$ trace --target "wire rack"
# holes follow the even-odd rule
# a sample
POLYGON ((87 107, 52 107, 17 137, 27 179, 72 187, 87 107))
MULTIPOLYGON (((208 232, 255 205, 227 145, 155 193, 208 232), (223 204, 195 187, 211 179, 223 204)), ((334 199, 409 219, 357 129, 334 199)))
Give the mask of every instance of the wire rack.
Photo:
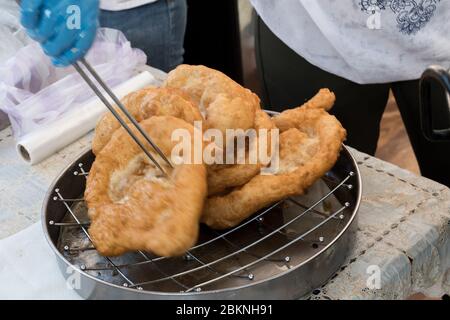
MULTIPOLYGON (((244 286, 278 276, 301 264, 319 254, 322 249, 332 243, 352 218, 356 204, 341 200, 358 198, 341 196, 354 191, 355 172, 348 171, 338 179, 331 172, 309 190, 307 195, 280 201, 259 212, 236 227, 223 232, 218 232, 202 226, 198 243, 182 257, 170 258, 158 257, 146 252, 140 251, 113 258, 100 256, 96 251, 88 232, 89 223, 86 206, 83 198, 69 198, 61 188, 54 188, 51 200, 64 206, 66 213, 64 218, 59 221, 51 220, 47 221, 48 227, 57 229, 58 239, 55 245, 64 258, 81 272, 115 285, 137 290, 178 293, 204 292, 244 286)), ((87 179, 89 172, 84 163, 78 163, 77 168, 71 172, 73 179, 87 179)))

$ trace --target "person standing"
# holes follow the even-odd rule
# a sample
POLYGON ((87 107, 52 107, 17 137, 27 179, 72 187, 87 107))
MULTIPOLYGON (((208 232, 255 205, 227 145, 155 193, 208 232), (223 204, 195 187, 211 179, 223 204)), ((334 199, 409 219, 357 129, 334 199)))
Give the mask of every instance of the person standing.
MULTIPOLYGON (((394 94, 422 173, 426 177, 450 186, 450 142, 432 142, 427 140, 421 131, 420 113, 419 80, 423 71, 434 63, 450 68, 450 2, 435 0, 407 1, 393 0, 354 0, 346 1, 324 0, 251 0, 258 15, 256 21, 256 42, 257 60, 262 80, 265 104, 279 111, 298 105, 313 95, 322 87, 327 87, 336 93, 337 101, 332 111, 348 131, 347 144, 369 154, 375 153, 379 136, 381 119, 391 90, 394 94)), ((446 128, 450 127, 450 120, 447 116, 448 100, 443 90, 438 90, 433 94, 435 118, 440 120, 436 127, 446 128)))
POLYGON ((187 7, 186 0, 100 0, 100 7, 101 9, 99 18, 100 26, 121 30, 133 46, 142 50, 146 53, 149 65, 167 72, 173 69, 183 62, 183 58, 184 50, 183 45, 186 27, 187 13, 187 7))
POLYGON ((45 53, 51 57, 53 63, 58 66, 67 66, 81 58, 85 55, 93 43, 98 26, 107 27, 121 30, 134 47, 142 49, 147 55, 149 65, 167 71, 171 70, 183 61, 183 44, 186 25, 187 9, 186 0, 45 0, 21 0, 21 22, 30 37, 40 43, 45 53))

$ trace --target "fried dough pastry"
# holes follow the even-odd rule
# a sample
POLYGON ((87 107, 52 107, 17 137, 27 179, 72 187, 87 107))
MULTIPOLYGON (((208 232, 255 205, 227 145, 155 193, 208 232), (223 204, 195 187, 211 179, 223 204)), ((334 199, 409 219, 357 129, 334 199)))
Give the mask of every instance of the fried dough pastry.
MULTIPOLYGON (((227 129, 238 129, 245 131, 252 129, 274 129, 273 124, 268 116, 261 110, 259 98, 249 90, 244 88, 221 72, 202 66, 181 65, 169 73, 165 86, 184 90, 197 103, 205 119, 204 129, 219 129, 225 137, 227 129)), ((233 164, 216 165, 208 167, 208 183, 209 195, 221 193, 230 188, 243 185, 260 172, 261 163, 249 164, 248 160, 243 164, 233 164)), ((225 153, 230 143, 235 144, 235 140, 225 140, 225 153)), ((247 160, 250 153, 248 149, 244 151, 247 160)))
POLYGON ((322 92, 302 107, 286 111, 273 119, 274 123, 281 129, 279 151, 279 169, 274 175, 257 175, 244 185, 234 189, 228 194, 208 198, 205 205, 202 221, 212 228, 223 229, 235 226, 255 212, 275 202, 286 198, 290 196, 303 194, 306 189, 333 167, 339 155, 342 144, 346 136, 346 131, 335 117, 330 115, 325 111, 331 100, 326 103, 316 103, 326 97, 334 99, 334 95, 326 91, 322 92))
MULTIPOLYGON (((182 119, 191 124, 195 121, 203 121, 200 111, 196 105, 188 95, 180 90, 172 88, 161 88, 149 87, 129 94, 121 101, 133 117, 139 122, 152 116, 173 116, 182 119)), ((92 148, 94 154, 98 154, 108 142, 113 134, 121 125, 109 111, 103 117, 97 124, 93 141, 92 148)), ((128 120, 116 106, 117 110, 124 120, 128 120)))
POLYGON ((254 127, 256 111, 260 109, 260 98, 249 90, 243 87, 219 71, 202 66, 181 65, 169 73, 168 77, 165 83, 166 87, 181 89, 191 96, 192 99, 197 103, 205 118, 206 128, 220 129, 224 135, 226 129, 241 129, 246 130, 254 127))
MULTIPOLYGON (((255 164, 250 164, 249 158, 250 150, 246 150, 246 159, 245 164, 225 165, 212 166, 208 167, 208 193, 210 196, 222 193, 230 188, 244 185, 248 181, 255 176, 259 174, 263 165, 259 162, 255 164)), ((268 136, 266 142, 268 155, 270 155, 271 147, 271 143, 270 135, 272 130, 276 129, 276 128, 270 117, 262 110, 258 110, 256 113, 255 122, 255 128, 257 131, 261 129, 268 129, 268 136)), ((258 152, 259 145, 254 145, 253 148, 256 148, 255 152, 258 152)))
POLYGON ((328 111, 332 108, 334 104, 336 99, 335 94, 328 89, 321 89, 314 97, 301 106, 296 108, 287 110, 278 115, 272 118, 275 124, 280 130, 282 132, 295 127, 300 123, 304 122, 308 116, 316 116, 314 112, 309 113, 304 110, 322 110, 328 111))
MULTIPOLYGON (((206 167, 202 164, 186 164, 174 165, 173 169, 163 166, 169 176, 164 176, 150 161, 123 128, 116 131, 109 142, 97 156, 88 176, 85 197, 91 222, 89 232, 95 246, 99 253, 106 256, 117 256, 129 251, 141 250, 151 252, 161 256, 172 256, 181 255, 193 245, 197 240, 200 217, 207 192, 206 167)), ((170 138, 174 129, 187 129, 194 137, 194 127, 183 120, 169 116, 159 116, 144 120, 141 125, 151 138, 161 149, 165 155, 170 155, 175 144, 170 138)), ((154 155, 162 166, 164 161, 154 155)))

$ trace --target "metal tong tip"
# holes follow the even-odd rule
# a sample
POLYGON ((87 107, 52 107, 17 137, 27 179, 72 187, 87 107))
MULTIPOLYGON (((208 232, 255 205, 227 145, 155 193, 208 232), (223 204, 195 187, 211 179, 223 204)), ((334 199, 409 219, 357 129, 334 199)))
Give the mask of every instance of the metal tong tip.
MULTIPOLYGON (((114 108, 95 84, 89 77, 78 62, 74 62, 73 66, 79 74, 105 105, 118 121, 121 125, 133 139, 157 168, 165 175, 168 176, 167 173, 149 151, 138 137, 134 133, 130 127, 114 108)), ((123 113, 137 130, 152 147, 156 152, 165 162, 170 168, 174 167, 161 150, 151 139, 136 120, 129 112, 108 86, 95 71, 89 63, 84 58, 80 60, 80 62, 100 85, 123 113)))

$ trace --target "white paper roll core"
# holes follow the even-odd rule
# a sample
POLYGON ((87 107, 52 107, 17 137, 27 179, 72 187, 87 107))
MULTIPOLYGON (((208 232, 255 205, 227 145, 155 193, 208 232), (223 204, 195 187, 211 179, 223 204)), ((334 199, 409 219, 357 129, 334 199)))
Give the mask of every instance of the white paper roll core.
MULTIPOLYGON (((16 149, 21 159, 28 163, 33 165, 40 162, 61 149, 80 138, 91 130, 95 128, 97 122, 102 115, 108 110, 97 96, 76 110, 72 110, 59 119, 50 124, 44 128, 30 133, 20 138, 17 142, 16 149)), ((112 89, 112 90, 120 100, 129 93, 143 88, 150 85, 158 85, 159 83, 150 72, 145 71, 112 89)), ((110 103, 114 104, 108 96, 110 103)))

